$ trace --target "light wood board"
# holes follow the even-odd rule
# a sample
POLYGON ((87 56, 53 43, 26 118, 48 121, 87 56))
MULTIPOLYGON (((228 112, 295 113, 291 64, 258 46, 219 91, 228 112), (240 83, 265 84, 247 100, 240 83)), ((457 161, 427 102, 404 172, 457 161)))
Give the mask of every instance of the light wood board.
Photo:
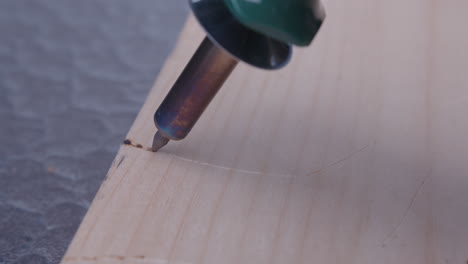
MULTIPOLYGON (((63 260, 64 264, 87 263, 208 263, 212 264, 335 263, 412 263, 467 263, 468 253, 468 0, 330 0, 325 2, 328 17, 320 33, 310 48, 296 50, 291 64, 283 70, 271 73, 240 64, 187 139, 181 142, 172 142, 158 154, 129 146, 122 146, 98 194, 63 260)), ((168 60, 127 138, 148 147, 156 130, 152 120, 153 113, 202 39, 203 32, 193 18, 189 19, 175 50, 168 60)))

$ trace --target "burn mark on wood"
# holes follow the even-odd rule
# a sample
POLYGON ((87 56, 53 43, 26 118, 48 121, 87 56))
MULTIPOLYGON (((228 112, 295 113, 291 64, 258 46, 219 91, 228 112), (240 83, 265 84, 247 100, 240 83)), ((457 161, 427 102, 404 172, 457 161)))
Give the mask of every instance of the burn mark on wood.
POLYGON ((147 150, 147 151, 151 151, 152 153, 152 151, 151 147, 145 147, 141 144, 137 143, 135 143, 130 139, 125 139, 123 142, 124 145, 132 146, 137 148, 147 150))
POLYGON ((118 163, 116 167, 116 168, 120 168, 119 167, 123 162, 125 158, 125 156, 122 156, 122 157, 118 163))

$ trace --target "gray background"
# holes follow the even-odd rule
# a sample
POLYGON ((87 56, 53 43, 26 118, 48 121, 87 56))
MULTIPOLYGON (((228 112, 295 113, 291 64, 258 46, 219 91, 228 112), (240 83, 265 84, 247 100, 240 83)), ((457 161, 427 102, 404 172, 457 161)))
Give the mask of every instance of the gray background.
POLYGON ((188 10, 186 0, 0 0, 0 263, 58 263, 63 255, 110 165, 121 142, 132 123, 164 61, 171 50, 182 27, 188 10))

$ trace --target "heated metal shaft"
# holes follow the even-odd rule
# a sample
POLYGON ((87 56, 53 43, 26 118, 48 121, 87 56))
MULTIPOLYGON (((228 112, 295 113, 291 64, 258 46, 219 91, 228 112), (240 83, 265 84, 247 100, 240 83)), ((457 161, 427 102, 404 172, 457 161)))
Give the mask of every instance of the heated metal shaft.
POLYGON ((191 59, 154 115, 154 121, 158 129, 158 131, 154 138, 152 150, 156 151, 165 145, 171 140, 180 140, 186 137, 214 97, 238 63, 238 60, 214 44, 206 36, 205 38, 191 59))

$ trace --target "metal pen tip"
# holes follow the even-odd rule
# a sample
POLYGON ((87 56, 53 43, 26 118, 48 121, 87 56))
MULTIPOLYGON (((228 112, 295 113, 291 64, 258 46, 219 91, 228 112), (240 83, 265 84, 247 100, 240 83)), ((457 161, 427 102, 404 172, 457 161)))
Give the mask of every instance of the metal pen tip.
POLYGON ((153 140, 152 149, 153 152, 157 152, 160 149, 166 145, 167 145, 170 140, 170 139, 165 137, 158 131, 155 135, 153 140))

